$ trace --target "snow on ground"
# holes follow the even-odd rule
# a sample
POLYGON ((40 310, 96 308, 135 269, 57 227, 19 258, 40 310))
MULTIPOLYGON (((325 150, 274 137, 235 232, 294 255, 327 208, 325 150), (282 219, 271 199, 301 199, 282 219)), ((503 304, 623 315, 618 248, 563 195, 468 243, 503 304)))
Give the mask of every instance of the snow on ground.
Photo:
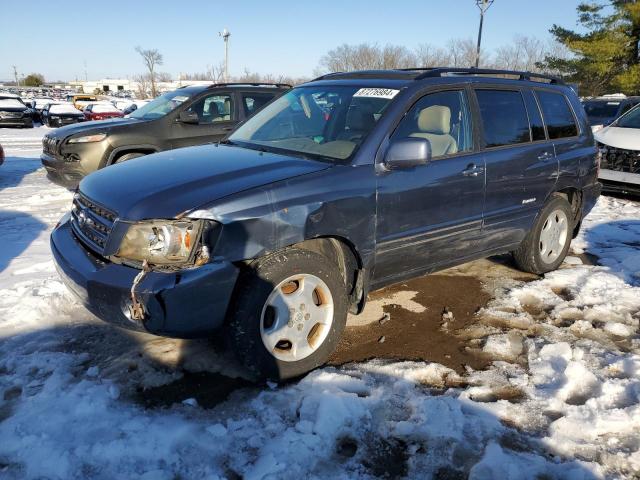
POLYGON ((123 332, 96 321, 66 291, 56 275, 48 248, 48 233, 71 203, 71 193, 48 182, 37 160, 43 128, 31 130, 0 130, 0 141, 9 156, 0 173, 0 477, 9 479, 140 478, 148 479, 233 478, 471 478, 475 479, 558 478, 626 478, 640 474, 640 389, 640 203, 602 197, 574 244, 574 253, 560 270, 530 283, 506 279, 498 285, 494 299, 477 315, 477 323, 460 333, 477 352, 494 360, 492 368, 460 375, 442 365, 411 362, 371 362, 317 370, 288 386, 248 387, 237 389, 226 401, 209 408, 186 396, 170 406, 145 406, 135 399, 142 388, 164 385, 183 375, 174 367, 179 362, 202 363, 193 369, 228 369, 226 360, 214 357, 204 366, 206 343, 188 344, 123 332), (585 252, 599 256, 600 266, 583 265, 576 255, 585 252))

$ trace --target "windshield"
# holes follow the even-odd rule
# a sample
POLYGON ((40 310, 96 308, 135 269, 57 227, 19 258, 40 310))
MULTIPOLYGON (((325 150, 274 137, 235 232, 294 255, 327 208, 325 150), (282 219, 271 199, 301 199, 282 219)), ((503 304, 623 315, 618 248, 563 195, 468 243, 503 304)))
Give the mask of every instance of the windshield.
POLYGON ((162 95, 143 106, 141 106, 129 115, 129 117, 144 120, 151 120, 159 118, 167 114, 189 99, 191 97, 183 91, 177 90, 178 91, 169 92, 162 95))
POLYGON ((584 103, 584 108, 587 115, 589 119, 596 118, 615 118, 619 109, 620 105, 620 101, 588 101, 584 103))
POLYGON ((380 118, 398 90, 383 88, 364 88, 344 86, 322 86, 300 87, 290 91, 259 112, 240 127, 229 138, 229 142, 268 151, 296 154, 339 160, 347 159, 354 154, 380 118))
POLYGON ((616 122, 615 126, 622 128, 640 128, 640 104, 624 115, 616 122))
POLYGON ((20 108, 24 109, 25 105, 20 101, 16 99, 10 98, 0 98, 0 108, 20 108))

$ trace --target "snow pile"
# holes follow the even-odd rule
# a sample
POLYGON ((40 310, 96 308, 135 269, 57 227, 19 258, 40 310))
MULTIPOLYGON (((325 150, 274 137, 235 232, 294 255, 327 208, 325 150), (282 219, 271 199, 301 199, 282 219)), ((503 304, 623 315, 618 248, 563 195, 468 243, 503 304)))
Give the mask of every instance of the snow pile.
POLYGON ((575 255, 584 251, 600 256, 601 266, 581 265, 576 256, 561 270, 530 283, 506 281, 466 333, 478 353, 494 360, 490 368, 461 375, 439 364, 371 362, 317 370, 288 386, 249 387, 236 390, 228 399, 209 409, 189 390, 162 407, 144 405, 139 399, 141 389, 169 383, 184 375, 177 367, 181 357, 195 356, 194 350, 180 351, 181 342, 130 334, 96 322, 65 290, 55 273, 48 246, 48 233, 62 213, 69 208, 72 193, 48 183, 37 159, 43 128, 30 132, 0 130, 0 140, 9 155, 0 179, 0 341, 0 477, 10 479, 70 479, 103 478, 185 479, 410 478, 532 479, 549 478, 583 479, 640 476, 640 338, 640 288, 638 274, 640 204, 603 197, 576 242, 575 255))

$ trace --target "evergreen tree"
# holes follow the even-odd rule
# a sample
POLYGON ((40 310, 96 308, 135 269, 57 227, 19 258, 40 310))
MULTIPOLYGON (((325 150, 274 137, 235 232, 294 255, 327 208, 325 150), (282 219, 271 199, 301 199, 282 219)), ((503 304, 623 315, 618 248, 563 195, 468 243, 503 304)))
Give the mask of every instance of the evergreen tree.
POLYGON ((598 95, 615 91, 630 94, 640 94, 640 0, 609 0, 608 2, 590 3, 582 3, 577 7, 578 22, 584 33, 577 32, 556 25, 550 30, 558 42, 566 46, 572 54, 569 58, 547 57, 543 65, 548 69, 559 72, 565 76, 567 80, 579 84, 581 95, 598 95))

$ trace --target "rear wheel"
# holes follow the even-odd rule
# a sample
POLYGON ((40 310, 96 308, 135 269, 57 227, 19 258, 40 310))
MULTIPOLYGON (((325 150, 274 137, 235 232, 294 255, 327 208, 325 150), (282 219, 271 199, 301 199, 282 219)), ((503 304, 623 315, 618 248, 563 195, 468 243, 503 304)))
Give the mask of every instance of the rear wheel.
POLYGON ((514 259, 521 270, 537 274, 542 274, 557 269, 565 258, 570 246, 573 227, 571 206, 564 197, 557 195, 552 197, 542 210, 532 229, 527 235, 517 250, 513 252, 514 259))
POLYGON ((117 159, 114 163, 119 164, 117 163, 122 163, 132 159, 144 156, 145 154, 138 152, 134 152, 126 154, 125 154, 117 158, 117 159))
POLYGON ((318 253, 295 248, 291 248, 258 260, 252 264, 249 272, 240 278, 240 286, 230 311, 229 336, 233 350, 246 367, 262 378, 281 380, 297 377, 323 364, 335 348, 345 326, 347 314, 347 302, 346 287, 339 269, 329 259, 318 253))

